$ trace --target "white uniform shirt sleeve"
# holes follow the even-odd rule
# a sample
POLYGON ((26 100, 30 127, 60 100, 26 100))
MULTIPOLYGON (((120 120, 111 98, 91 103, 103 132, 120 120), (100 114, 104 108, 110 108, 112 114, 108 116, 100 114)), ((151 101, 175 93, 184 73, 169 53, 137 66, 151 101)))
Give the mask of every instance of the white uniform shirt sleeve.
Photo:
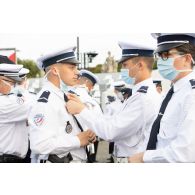
POLYGON ((132 96, 130 101, 126 106, 123 111, 118 114, 114 115, 111 119, 103 115, 98 115, 98 117, 92 112, 89 109, 85 108, 78 116, 82 118, 82 119, 88 127, 94 131, 97 135, 98 136, 106 140, 111 141, 116 141, 125 138, 134 134, 142 128, 142 123, 144 110, 142 102, 140 97, 138 97, 142 94, 137 93, 133 98, 132 96))
POLYGON ((4 103, 0 105, 0 118, 2 118, 4 123, 15 122, 26 120, 27 120, 29 110, 31 106, 31 101, 29 101, 25 99, 22 97, 18 97, 14 95, 10 95, 10 97, 6 98, 6 102, 2 102, 4 103))
POLYGON ((170 145, 164 148, 155 150, 149 150, 144 153, 144 159, 143 157, 144 162, 195 162, 195 157, 194 153, 195 149, 195 116, 195 94, 190 101, 190 97, 186 99, 187 104, 187 108, 184 107, 184 111, 186 110, 187 112, 178 132, 179 132, 177 136, 170 144, 170 145))
POLYGON ((71 150, 71 149, 80 148, 80 142, 77 136, 71 135, 64 133, 65 129, 62 124, 61 127, 60 126, 58 118, 58 117, 53 111, 46 103, 37 103, 30 113, 29 119, 30 129, 30 134, 31 148, 34 153, 43 154, 50 154, 48 153, 59 154, 64 153, 71 150), (37 123, 35 122, 36 118, 36 116, 40 116, 40 120, 42 120, 42 123, 37 123))

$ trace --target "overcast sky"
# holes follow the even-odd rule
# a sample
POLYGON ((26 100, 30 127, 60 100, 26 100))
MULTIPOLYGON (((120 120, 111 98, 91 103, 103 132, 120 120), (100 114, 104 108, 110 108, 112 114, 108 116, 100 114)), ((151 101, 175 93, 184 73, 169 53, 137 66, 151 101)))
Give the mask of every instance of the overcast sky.
MULTIPOLYGON (((98 56, 94 60, 94 61, 91 65, 93 66, 99 63, 104 63, 108 51, 111 51, 112 55, 114 56, 116 60, 120 58, 121 54, 121 50, 117 43, 120 41, 132 43, 137 43, 148 46, 155 47, 156 42, 149 33, 139 33, 117 34, 96 34, 92 33, 88 34, 81 34, 77 35, 73 33, 71 34, 43 33, 39 34, 35 33, 24 33, 26 34, 18 33, 0 33, 0 48, 16 48, 20 51, 17 54, 17 56, 23 59, 31 59, 35 60, 42 55, 56 50, 63 49, 70 46, 76 46, 76 37, 79 36, 80 44, 80 52, 87 52, 94 51, 98 53, 98 56)), ((0 51, 1 54, 8 55, 11 53, 9 52, 4 52, 0 51)))

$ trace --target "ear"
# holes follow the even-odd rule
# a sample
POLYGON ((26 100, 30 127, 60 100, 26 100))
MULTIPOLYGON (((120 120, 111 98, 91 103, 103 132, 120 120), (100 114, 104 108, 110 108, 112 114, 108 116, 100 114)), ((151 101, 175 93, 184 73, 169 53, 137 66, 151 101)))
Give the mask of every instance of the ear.
POLYGON ((56 67, 52 67, 51 71, 53 75, 57 75, 56 76, 60 73, 59 72, 56 67))
POLYGON ((145 64, 143 60, 140 60, 137 64, 137 66, 140 68, 138 69, 143 69, 143 68, 145 64))
POLYGON ((191 54, 186 54, 186 59, 185 57, 186 61, 185 66, 189 66, 189 63, 191 67, 192 61, 193 60, 191 54))

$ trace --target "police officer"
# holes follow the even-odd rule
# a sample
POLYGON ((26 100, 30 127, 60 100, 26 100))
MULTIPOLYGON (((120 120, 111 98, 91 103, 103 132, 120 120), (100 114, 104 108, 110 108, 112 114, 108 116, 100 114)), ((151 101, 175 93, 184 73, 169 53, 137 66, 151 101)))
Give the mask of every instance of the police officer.
POLYGON ((80 97, 81 101, 91 107, 92 107, 93 111, 97 114, 102 113, 102 111, 99 104, 98 105, 97 101, 93 98, 92 93, 93 90, 96 84, 97 86, 99 82, 99 80, 96 75, 89 71, 84 69, 81 69, 79 73, 79 78, 76 86, 75 86, 71 89, 80 97))
POLYGON ((37 102, 31 111, 29 116, 30 132, 30 139, 32 155, 33 162, 44 162, 47 160, 51 162, 57 163, 64 162, 86 162, 87 158, 85 147, 87 145, 91 142, 95 141, 96 136, 91 130, 83 131, 84 130, 81 125, 75 117, 68 113, 65 107, 67 99, 66 93, 68 89, 68 85, 72 86, 76 84, 78 77, 77 63, 80 63, 76 60, 74 52, 77 47, 72 47, 67 49, 57 52, 46 55, 38 59, 38 67, 46 72, 45 78, 48 78, 40 92, 39 91, 37 102))
MULTIPOLYGON (((36 97, 36 95, 32 93, 30 93, 27 89, 27 74, 30 72, 29 69, 25 68, 23 68, 19 71, 19 75, 17 79, 16 77, 17 82, 15 87, 13 91, 13 92, 16 96, 21 97, 26 100, 28 100, 28 101, 31 106, 29 110, 30 112, 30 110, 35 103, 36 97)), ((30 142, 29 144, 28 151, 25 158, 24 157, 24 161, 25 163, 29 163, 31 162, 30 155, 31 154, 30 147, 30 142)), ((29 129, 28 120, 25 127, 26 131, 30 132, 29 131, 29 129)), ((11 76, 10 78, 12 78, 11 76)))
MULTIPOLYGON (((95 74, 94 74, 90 71, 83 69, 81 70, 80 71, 80 76, 78 80, 78 85, 75 86, 73 90, 78 95, 82 102, 91 107, 91 108, 96 115, 101 114, 102 114, 102 111, 99 104, 97 102, 92 96, 92 92, 96 84, 97 85, 99 82, 99 80, 95 74)), ((90 144, 88 147, 90 152, 89 161, 89 162, 94 163, 92 162, 97 162, 96 159, 97 151, 99 142, 97 137, 97 141, 93 143, 95 144, 90 144)), ((83 125, 85 125, 84 122, 83 125)), ((81 123, 81 120, 80 121, 81 123)))
POLYGON ((115 162, 128 162, 128 156, 131 156, 139 151, 145 151, 147 142, 150 132, 151 126, 154 120, 159 108, 160 104, 160 97, 156 90, 151 78, 152 67, 154 62, 153 55, 153 50, 149 48, 143 47, 137 45, 120 43, 122 50, 122 57, 121 61, 123 69, 123 75, 129 79, 133 85, 132 96, 125 101, 122 106, 119 112, 112 117, 102 116, 97 116, 90 112, 90 110, 81 103, 76 96, 70 94, 69 98, 73 101, 69 101, 67 105, 67 109, 72 113, 77 113, 85 121, 89 128, 93 129, 97 135, 106 140, 115 142, 115 146, 114 153, 115 157, 115 162))
POLYGON ((0 111, 1 109, 0 116, 0 162, 5 163, 21 163, 25 157, 28 149, 28 132, 26 126, 27 117, 30 106, 29 100, 17 96, 13 93, 15 85, 19 75, 19 71, 22 69, 23 65, 4 64, 0 64, 0 111))
POLYGON ((129 158, 129 162, 195 162, 195 157, 194 153, 195 149, 195 133, 194 129, 195 125, 195 75, 193 70, 195 55, 195 34, 176 34, 178 33, 168 34, 158 33, 156 37, 158 42, 158 45, 156 50, 157 64, 159 72, 165 79, 172 81, 172 85, 163 102, 158 115, 152 127, 149 141, 147 147, 147 151, 138 154, 129 158))

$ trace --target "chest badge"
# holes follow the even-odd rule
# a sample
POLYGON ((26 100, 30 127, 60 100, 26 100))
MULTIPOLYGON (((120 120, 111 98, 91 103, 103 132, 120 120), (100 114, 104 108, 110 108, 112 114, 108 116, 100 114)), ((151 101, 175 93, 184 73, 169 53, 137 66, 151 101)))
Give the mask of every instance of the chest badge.
POLYGON ((71 133, 73 128, 72 127, 72 126, 68 120, 67 123, 65 130, 68 134, 71 133))

